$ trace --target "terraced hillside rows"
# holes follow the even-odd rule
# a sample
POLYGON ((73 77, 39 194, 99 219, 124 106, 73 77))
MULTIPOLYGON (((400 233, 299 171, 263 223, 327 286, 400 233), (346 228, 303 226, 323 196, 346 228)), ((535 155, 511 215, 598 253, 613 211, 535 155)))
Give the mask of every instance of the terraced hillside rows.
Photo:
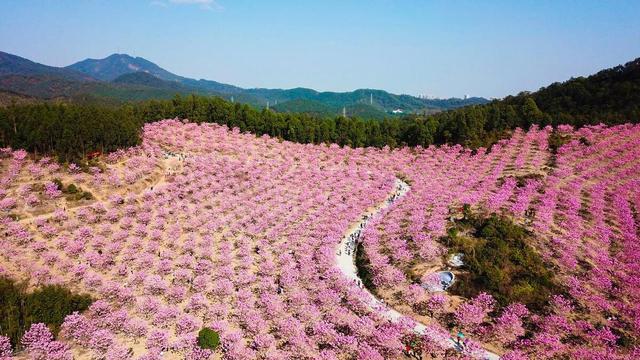
POLYGON ((634 275, 638 262, 637 236, 640 174, 637 161, 640 126, 602 127, 516 130, 512 137, 487 150, 472 151, 459 146, 383 149, 296 144, 264 136, 258 137, 216 125, 167 120, 145 125, 142 146, 111 154, 86 169, 59 165, 46 158, 34 159, 21 150, 3 149, 1 163, 0 275, 26 280, 32 285, 60 283, 98 299, 85 313, 68 316, 56 341, 25 342, 23 353, 38 358, 173 359, 281 359, 397 359, 420 352, 442 358, 483 356, 483 347, 509 358, 624 358, 638 355, 634 347, 640 332, 638 292, 634 275), (496 212, 530 232, 527 242, 555 274, 559 285, 540 309, 496 302, 493 295, 481 292, 472 298, 426 291, 422 284, 447 261, 447 243, 442 240, 467 216, 485 217, 496 212), (339 270, 335 255, 342 238, 359 219, 387 199, 399 178, 410 184, 412 190, 371 220, 363 232, 362 253, 367 257, 372 290, 406 318, 391 322, 380 309, 370 307, 368 293, 339 270), (222 348, 214 353, 198 348, 195 335, 204 325, 220 332, 222 348), (432 340, 435 334, 446 337, 454 325, 472 338, 459 350, 432 340), (566 142, 553 154, 548 141, 552 134, 566 142), (428 325, 424 338, 414 334, 415 320, 428 325))

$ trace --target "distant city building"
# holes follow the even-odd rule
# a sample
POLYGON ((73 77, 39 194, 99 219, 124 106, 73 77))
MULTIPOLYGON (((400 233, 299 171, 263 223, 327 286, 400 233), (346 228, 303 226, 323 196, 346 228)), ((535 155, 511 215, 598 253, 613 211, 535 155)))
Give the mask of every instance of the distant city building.
POLYGON ((465 100, 467 100, 469 97, 469 95, 465 94, 463 98, 465 100))

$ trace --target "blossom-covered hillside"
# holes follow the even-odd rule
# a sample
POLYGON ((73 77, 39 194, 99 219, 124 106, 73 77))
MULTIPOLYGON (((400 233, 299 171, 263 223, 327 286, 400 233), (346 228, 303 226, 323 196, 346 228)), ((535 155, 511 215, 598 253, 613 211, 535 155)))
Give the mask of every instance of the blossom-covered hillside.
POLYGON ((68 315, 55 342, 38 326, 28 333, 23 352, 40 358, 173 359, 291 359, 398 359, 420 350, 438 357, 483 357, 483 348, 508 358, 624 358, 640 355, 634 347, 640 334, 640 296, 635 275, 638 269, 638 211, 640 207, 640 127, 627 125, 614 127, 561 128, 552 133, 565 142, 556 152, 549 149, 550 128, 515 131, 510 139, 476 152, 457 146, 382 149, 300 144, 247 134, 218 125, 166 120, 145 125, 142 146, 107 155, 89 168, 59 165, 47 158, 35 158, 20 150, 3 149, 0 161, 0 233, 0 275, 28 281, 30 285, 61 284, 97 299, 85 313, 68 315), (421 284, 432 272, 446 267, 448 245, 441 240, 455 224, 463 207, 482 217, 496 212, 528 232, 527 243, 555 275, 558 286, 540 309, 529 309, 521 303, 498 304, 489 291, 468 299, 446 292, 430 293, 421 284), (344 275, 336 262, 340 242, 351 227, 392 195, 399 178, 411 186, 407 194, 373 216, 363 231, 362 242, 375 294, 406 317, 393 322, 367 300, 367 291, 344 275), (199 348, 195 335, 205 326, 220 332, 222 348, 213 353, 199 348), (453 329, 463 329, 470 339, 462 350, 435 340, 453 329), (410 341, 417 321, 428 328, 418 341, 410 341))

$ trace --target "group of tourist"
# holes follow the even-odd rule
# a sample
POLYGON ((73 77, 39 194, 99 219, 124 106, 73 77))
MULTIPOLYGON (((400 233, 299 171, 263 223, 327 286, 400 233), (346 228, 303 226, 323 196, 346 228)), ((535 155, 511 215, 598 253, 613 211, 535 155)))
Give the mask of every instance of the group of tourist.
POLYGON ((177 157, 179 161, 183 161, 186 159, 186 155, 181 153, 175 153, 171 151, 165 151, 164 154, 164 159, 167 160, 170 158, 172 158, 177 157))
MULTIPOLYGON (((187 156, 184 154, 180 153, 176 153, 169 151, 165 151, 164 154, 164 159, 167 160, 174 158, 176 158, 181 162, 185 161, 187 156)), ((173 175, 179 171, 180 167, 181 166, 171 166, 167 168, 167 171, 168 175, 173 175)))
MULTIPOLYGON (((357 244, 360 239, 362 232, 368 221, 371 215, 366 214, 362 216, 362 220, 359 224, 357 229, 348 235, 348 240, 345 245, 345 253, 350 256, 355 253, 357 244)), ((337 255, 340 256, 342 252, 342 249, 338 249, 337 255)))
MULTIPOLYGON (((368 221, 371 215, 365 214, 360 222, 357 229, 348 235, 348 241, 346 242, 344 252, 349 256, 355 253, 358 242, 362 236, 362 232, 368 221)), ((400 182, 395 191, 387 200, 387 204, 390 205, 396 201, 407 190, 407 186, 404 182, 400 182)), ((337 255, 340 256, 342 253, 342 249, 338 249, 337 255)))
POLYGON ((407 184, 403 182, 399 182, 395 192, 387 199, 387 204, 391 205, 393 203, 408 190, 407 184))
MULTIPOLYGON (((348 256, 352 256, 355 252, 357 244, 360 239, 362 232, 368 221, 371 215, 365 214, 360 222, 357 229, 349 234, 349 238, 345 245, 345 251, 348 256)), ((387 199, 387 204, 390 205, 396 201, 405 191, 406 193, 407 185, 401 182, 394 193, 387 199)), ((340 256, 342 249, 339 249, 337 255, 340 256)))

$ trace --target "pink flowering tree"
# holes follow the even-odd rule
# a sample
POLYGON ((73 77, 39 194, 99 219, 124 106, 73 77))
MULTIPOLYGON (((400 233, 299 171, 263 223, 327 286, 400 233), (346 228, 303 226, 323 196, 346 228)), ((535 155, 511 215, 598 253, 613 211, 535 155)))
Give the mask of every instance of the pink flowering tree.
POLYGON ((529 312, 525 305, 514 303, 506 307, 500 316, 496 319, 491 329, 492 336, 502 344, 509 345, 526 333, 523 325, 523 318, 528 315, 529 312))
POLYGON ((12 355, 12 348, 10 340, 8 337, 0 335, 0 359, 7 359, 11 357, 12 355))
POLYGON ((66 344, 54 340, 51 332, 45 324, 41 323, 32 324, 32 325, 24 334, 21 340, 21 343, 24 348, 34 360, 72 360, 73 357, 69 348, 66 344))
POLYGON ((46 196, 50 199, 55 199, 61 196, 62 195, 62 191, 61 190, 56 183, 50 181, 46 181, 44 185, 44 192, 46 196))
POLYGON ((467 331, 473 333, 479 332, 481 330, 481 326, 488 318, 488 314, 492 311, 495 304, 495 301, 491 295, 484 293, 480 293, 480 294, 468 301, 460 305, 455 309, 454 318, 458 326, 467 331))

